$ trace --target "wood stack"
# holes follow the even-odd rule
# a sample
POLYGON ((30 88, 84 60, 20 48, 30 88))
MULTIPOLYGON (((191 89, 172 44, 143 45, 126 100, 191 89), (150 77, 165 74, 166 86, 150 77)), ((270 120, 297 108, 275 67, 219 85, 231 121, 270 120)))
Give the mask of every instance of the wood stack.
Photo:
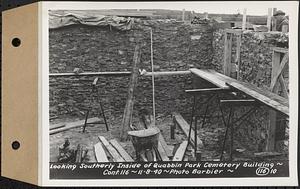
POLYGON ((97 162, 131 162, 135 161, 133 159, 123 148, 117 141, 118 140, 113 139, 109 141, 104 137, 102 136, 100 136, 98 137, 100 141, 98 143, 94 145, 94 150, 97 162))

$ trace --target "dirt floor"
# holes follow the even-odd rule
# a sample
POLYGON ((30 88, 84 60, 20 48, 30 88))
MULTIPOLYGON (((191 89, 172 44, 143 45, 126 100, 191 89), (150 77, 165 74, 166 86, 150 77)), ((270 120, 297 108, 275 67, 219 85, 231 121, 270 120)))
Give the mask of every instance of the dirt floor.
MULTIPOLYGON (((110 129, 110 131, 106 131, 105 125, 101 124, 89 125, 84 133, 82 131, 82 127, 75 128, 61 132, 56 134, 50 135, 50 162, 58 162, 59 147, 64 143, 66 137, 69 139, 72 149, 76 149, 78 144, 82 144, 88 151, 87 158, 83 161, 90 162, 96 162, 93 146, 99 142, 98 136, 104 136, 108 140, 115 138, 128 153, 130 155, 135 159, 135 151, 131 142, 129 139, 124 142, 120 142, 119 137, 119 133, 121 130, 121 125, 122 117, 118 116, 108 121, 110 129)), ((199 128, 198 134, 204 145, 201 156, 201 161, 219 161, 224 138, 225 128, 219 125, 208 125, 204 128, 199 128)), ((171 115, 157 115, 156 124, 160 129, 162 134, 171 150, 173 150, 173 155, 177 148, 182 141, 186 140, 186 137, 179 127, 175 129, 175 139, 171 139, 170 134, 170 128, 173 123, 171 115)), ((254 160, 254 152, 249 151, 241 146, 236 140, 234 143, 235 149, 233 153, 233 160, 240 160, 245 161, 250 160, 254 160)), ((189 161, 195 161, 194 153, 194 149, 189 145, 184 160, 189 161)), ((80 119, 68 118, 58 119, 51 122, 51 124, 76 121, 80 119)), ((225 146, 224 155, 224 160, 229 160, 229 142, 227 142, 225 146)))

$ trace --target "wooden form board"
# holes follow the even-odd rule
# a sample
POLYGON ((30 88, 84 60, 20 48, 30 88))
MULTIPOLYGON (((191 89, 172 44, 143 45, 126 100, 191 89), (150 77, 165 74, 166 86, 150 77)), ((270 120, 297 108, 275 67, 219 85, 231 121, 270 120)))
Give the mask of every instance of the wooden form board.
POLYGON ((1 164, 1 172, 2 176, 34 184, 39 184, 38 173, 39 156, 38 153, 38 135, 39 131, 38 116, 38 72, 39 68, 38 63, 38 54, 39 40, 38 36, 39 24, 38 3, 36 3, 9 10, 2 12, 2 35, 3 33, 2 44, 2 121, 1 164), (20 46, 16 47, 12 45, 13 38, 19 38, 21 42, 20 46), (16 151, 11 147, 14 141, 19 142, 20 146, 16 151))

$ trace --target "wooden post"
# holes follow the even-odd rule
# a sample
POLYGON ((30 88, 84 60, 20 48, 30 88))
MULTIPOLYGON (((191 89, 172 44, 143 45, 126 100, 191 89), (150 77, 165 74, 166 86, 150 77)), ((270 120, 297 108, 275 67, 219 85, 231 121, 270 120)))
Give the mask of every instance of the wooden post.
POLYGON ((268 31, 271 31, 271 26, 272 12, 272 8, 268 8, 268 12, 267 23, 268 31))
POLYGON ((272 31, 276 31, 277 26, 276 25, 276 21, 273 16, 277 11, 277 8, 273 8, 273 12, 272 19, 273 17, 272 21, 273 19, 272 26, 272 31))
POLYGON ((183 9, 182 12, 182 20, 184 23, 185 19, 185 9, 183 9))
MULTIPOLYGON (((266 151, 271 152, 275 151, 275 138, 276 128, 277 112, 273 110, 270 110, 269 113, 269 118, 268 131, 268 135, 267 142, 266 151)), ((276 73, 279 68, 280 64, 280 53, 273 51, 272 64, 272 76, 276 73)), ((279 83, 275 84, 273 88, 271 88, 272 92, 277 93, 278 93, 278 84, 279 83)))
POLYGON ((224 73, 226 76, 230 76, 231 74, 231 61, 232 45, 232 33, 227 33, 225 30, 225 37, 224 48, 225 46, 224 53, 224 73))
POLYGON ((122 129, 120 138, 122 142, 123 141, 127 138, 127 132, 131 122, 132 116, 133 107, 134 103, 134 91, 137 84, 139 72, 138 66, 140 62, 141 54, 141 45, 139 41, 137 45, 136 45, 134 54, 133 63, 132 73, 129 85, 128 92, 128 96, 126 104, 124 111, 122 122, 122 129))
POLYGON ((238 34, 237 39, 236 55, 237 69, 237 80, 240 80, 240 59, 241 43, 241 34, 238 34))
POLYGON ((243 13, 242 27, 242 30, 245 30, 246 28, 246 20, 247 10, 248 9, 244 8, 243 13))

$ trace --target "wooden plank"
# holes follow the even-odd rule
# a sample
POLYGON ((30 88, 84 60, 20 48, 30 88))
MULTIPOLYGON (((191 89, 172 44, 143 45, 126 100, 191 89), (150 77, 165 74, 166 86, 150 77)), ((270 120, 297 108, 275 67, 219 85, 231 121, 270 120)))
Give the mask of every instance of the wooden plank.
POLYGON ((188 141, 183 141, 178 148, 172 160, 173 161, 183 161, 187 146, 188 146, 188 141))
MULTIPOLYGON (((153 72, 153 75, 156 76, 166 76, 181 75, 187 75, 192 73, 188 70, 186 71, 173 71, 157 72, 153 72)), ((147 72, 142 76, 152 76, 152 72, 147 72)))
POLYGON ((124 141, 127 137, 127 132, 129 128, 131 123, 133 107, 134 103, 134 91, 136 86, 137 86, 139 71, 139 67, 141 56, 141 45, 139 41, 137 45, 136 44, 133 60, 132 72, 130 81, 128 89, 128 95, 126 105, 124 110, 122 122, 121 126, 122 128, 120 136, 121 141, 124 141))
POLYGON ((135 161, 133 159, 124 149, 117 141, 116 139, 113 139, 109 141, 114 148, 116 149, 126 162, 131 162, 135 161))
MULTIPOLYGON (((65 131, 71 129, 79 127, 82 127, 84 124, 85 120, 81 120, 79 121, 68 123, 67 122, 65 127, 63 127, 56 129, 50 130, 50 135, 65 131)), ((94 118, 90 118, 88 119, 88 123, 93 123, 102 121, 99 118, 95 117, 94 118)))
POLYGON ((52 130, 64 127, 67 125, 64 123, 57 123, 59 124, 50 125, 50 130, 52 130))
POLYGON ((209 92, 207 93, 217 92, 221 92, 225 90, 221 88, 206 88, 204 89, 189 89, 184 91, 187 93, 202 93, 209 92))
POLYGON ((99 142, 95 144, 94 147, 94 151, 97 162, 109 162, 108 158, 107 157, 104 149, 103 148, 101 143, 99 142))
POLYGON ((105 147, 112 157, 114 162, 125 162, 125 161, 120 155, 116 149, 105 139, 106 138, 102 136, 98 136, 99 139, 105 147))
POLYGON ((260 89, 255 86, 242 82, 239 83, 235 82, 231 82, 233 83, 228 83, 228 85, 236 89, 241 91, 250 96, 254 98, 268 106, 288 116, 289 116, 289 105, 288 100, 282 97, 269 91, 263 90, 260 89))
POLYGON ((189 70, 194 74, 211 83, 215 85, 220 88, 224 89, 228 89, 230 88, 226 85, 226 81, 220 80, 217 76, 216 78, 216 74, 217 72, 210 70, 206 70, 193 68, 189 70))
POLYGON ((256 104, 256 100, 254 99, 241 99, 239 100, 220 100, 220 103, 223 104, 227 105, 228 106, 241 106, 254 105, 256 104))
MULTIPOLYGON (((180 114, 175 112, 174 114, 173 112, 173 114, 174 119, 178 125, 184 133, 187 137, 188 136, 189 130, 190 125, 188 124, 180 114)), ((198 136, 197 138, 197 148, 203 148, 203 144, 200 138, 198 136)), ((191 143, 194 147, 195 146, 194 143, 194 131, 192 128, 191 133, 191 138, 190 136, 191 143)))
POLYGON ((160 132, 159 137, 159 142, 162 146, 165 152, 168 157, 172 157, 173 155, 172 151, 171 151, 166 142, 164 138, 160 132))
POLYGON ((260 152, 258 153, 254 153, 254 156, 257 157, 267 157, 278 156, 283 155, 283 153, 275 152, 260 152))
POLYGON ((169 161, 169 159, 163 147, 160 142, 158 142, 158 146, 157 149, 161 158, 162 161, 169 161))

